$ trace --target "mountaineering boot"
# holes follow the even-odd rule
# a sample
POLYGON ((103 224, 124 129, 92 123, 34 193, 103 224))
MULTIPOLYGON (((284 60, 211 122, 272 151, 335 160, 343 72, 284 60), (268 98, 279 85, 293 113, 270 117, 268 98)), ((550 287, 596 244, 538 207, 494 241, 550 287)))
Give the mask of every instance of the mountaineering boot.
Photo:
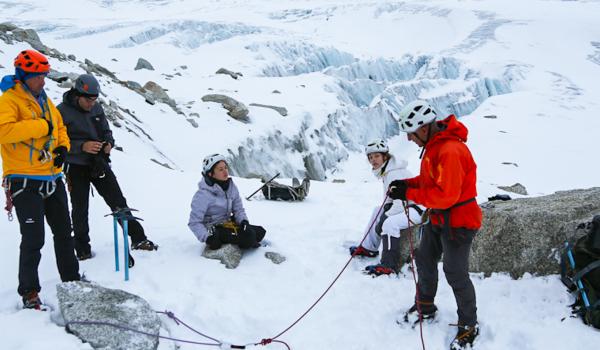
POLYGON ((45 311, 45 310, 37 292, 35 291, 25 293, 22 297, 23 305, 23 309, 32 309, 36 310, 45 311))
POLYGON ((365 267, 365 273, 374 277, 376 277, 382 275, 388 275, 393 274, 398 272, 392 268, 389 267, 382 264, 378 264, 376 265, 370 265, 365 267))
POLYGON ((433 302, 419 301, 421 302, 415 302, 411 308, 405 312, 402 318, 397 320, 398 324, 406 323, 408 324, 412 324, 412 328, 413 327, 419 324, 419 312, 418 307, 420 307, 421 311, 422 320, 428 323, 432 323, 435 319, 437 308, 433 302))
POLYGON ((385 234, 381 235, 383 245, 382 250, 382 255, 380 264, 388 267, 396 272, 400 270, 401 265, 401 249, 400 238, 392 236, 385 234))
POLYGON ((94 256, 91 251, 77 251, 76 254, 77 259, 80 261, 90 259, 94 256))
POLYGON ((151 241, 147 239, 141 241, 136 243, 132 243, 132 249, 134 250, 138 250, 153 251, 157 250, 159 246, 151 241))
POLYGON ((374 265, 370 265, 365 268, 365 273, 366 273, 374 277, 382 275, 389 275, 394 273, 398 273, 400 266, 400 240, 399 238, 383 234, 382 239, 383 243, 382 256, 380 264, 374 265))
POLYGON ((472 349, 474 341, 479 334, 479 327, 477 323, 473 326, 464 326, 458 325, 458 330, 457 334, 454 339, 450 345, 450 350, 461 350, 472 349))
POLYGON ((378 256, 379 252, 378 251, 374 251, 368 250, 361 246, 351 246, 349 249, 351 255, 356 256, 374 257, 378 256))

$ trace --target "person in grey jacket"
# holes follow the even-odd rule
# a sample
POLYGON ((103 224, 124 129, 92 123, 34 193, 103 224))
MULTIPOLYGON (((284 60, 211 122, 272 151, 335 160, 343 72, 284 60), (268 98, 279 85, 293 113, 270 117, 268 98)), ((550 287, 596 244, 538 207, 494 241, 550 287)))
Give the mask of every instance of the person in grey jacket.
MULTIPOLYGON (((64 94, 62 103, 57 106, 62 116, 71 142, 71 148, 67 156, 65 171, 71 195, 72 215, 76 254, 79 260, 84 260, 92 257, 89 234, 88 215, 90 184, 93 184, 97 191, 103 198, 112 211, 129 207, 111 167, 109 156, 115 142, 102 106, 96 102, 101 91, 99 83, 92 75, 82 74, 75 80, 75 86, 64 94)), ((148 239, 141 224, 135 219, 128 222, 132 249, 152 251, 159 247, 148 239)))
POLYGON ((198 186, 198 190, 193 196, 188 226, 199 241, 207 244, 210 249, 218 249, 224 244, 236 244, 242 248, 254 248, 260 246, 259 242, 264 238, 266 232, 264 228, 260 226, 250 225, 237 187, 229 176, 228 167, 225 157, 217 153, 206 157, 203 162, 203 177, 198 186))

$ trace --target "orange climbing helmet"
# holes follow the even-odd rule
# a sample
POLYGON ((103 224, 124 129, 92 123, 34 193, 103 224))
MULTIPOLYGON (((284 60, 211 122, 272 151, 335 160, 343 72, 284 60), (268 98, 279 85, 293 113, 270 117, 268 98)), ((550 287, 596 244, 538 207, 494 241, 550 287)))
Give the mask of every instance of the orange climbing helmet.
POLYGON ((27 50, 21 51, 15 59, 14 64, 15 68, 19 68, 28 73, 48 73, 50 69, 50 65, 46 57, 41 53, 35 50, 27 50))

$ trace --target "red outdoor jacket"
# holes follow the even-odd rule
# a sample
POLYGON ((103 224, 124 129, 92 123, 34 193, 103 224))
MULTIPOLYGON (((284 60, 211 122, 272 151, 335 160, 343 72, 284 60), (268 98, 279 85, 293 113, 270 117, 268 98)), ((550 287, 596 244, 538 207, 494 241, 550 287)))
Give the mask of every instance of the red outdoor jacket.
MULTIPOLYGON (((406 194, 407 199, 432 209, 447 209, 457 204, 476 197, 476 164, 466 144, 468 130, 453 114, 442 121, 436 122, 443 130, 434 135, 425 147, 425 152, 421 163, 420 174, 416 177, 407 180, 408 188, 406 194)), ((450 209, 450 227, 457 228, 480 229, 482 220, 482 212, 476 201, 472 202, 450 209)), ((431 218, 433 225, 443 225, 443 219, 441 214, 432 213, 431 218)))

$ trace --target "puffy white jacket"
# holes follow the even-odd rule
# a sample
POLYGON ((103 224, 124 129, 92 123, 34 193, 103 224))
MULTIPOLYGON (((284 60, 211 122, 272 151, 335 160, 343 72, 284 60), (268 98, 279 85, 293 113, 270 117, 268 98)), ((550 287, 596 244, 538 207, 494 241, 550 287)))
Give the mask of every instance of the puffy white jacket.
MULTIPOLYGON (((383 195, 385 196, 388 190, 390 183, 395 180, 400 180, 414 177, 407 168, 408 163, 405 160, 397 158, 390 154, 390 159, 379 168, 373 170, 374 175, 383 182, 383 195)), ((387 217, 399 214, 405 214, 404 207, 402 200, 393 200, 388 197, 385 204, 393 203, 391 208, 386 213, 387 217)))

